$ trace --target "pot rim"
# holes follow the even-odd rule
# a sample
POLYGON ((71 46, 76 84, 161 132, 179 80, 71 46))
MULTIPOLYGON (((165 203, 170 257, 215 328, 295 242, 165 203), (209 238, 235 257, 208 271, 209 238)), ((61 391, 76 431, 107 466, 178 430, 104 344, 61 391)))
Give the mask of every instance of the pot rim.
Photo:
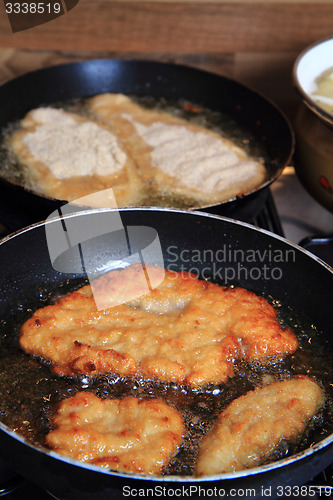
MULTIPOLYGON (((292 78, 293 84, 296 90, 304 104, 318 117, 321 122, 328 126, 333 128, 333 115, 320 106, 316 101, 304 88, 298 76, 298 70, 301 63, 303 59, 309 52, 322 44, 332 41, 333 44, 333 35, 330 35, 311 44, 306 47, 300 52, 295 61, 293 66, 292 73, 292 78)), ((313 80, 320 75, 313 75, 313 80)))

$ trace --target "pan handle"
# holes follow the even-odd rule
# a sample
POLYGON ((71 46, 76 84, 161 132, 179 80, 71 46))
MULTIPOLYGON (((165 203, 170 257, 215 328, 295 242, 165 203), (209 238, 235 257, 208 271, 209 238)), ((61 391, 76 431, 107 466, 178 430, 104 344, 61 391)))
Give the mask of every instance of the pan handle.
POLYGON ((310 236, 302 240, 299 244, 301 246, 307 250, 311 252, 320 258, 332 267, 333 267, 333 234, 326 234, 328 235, 316 236, 310 236))

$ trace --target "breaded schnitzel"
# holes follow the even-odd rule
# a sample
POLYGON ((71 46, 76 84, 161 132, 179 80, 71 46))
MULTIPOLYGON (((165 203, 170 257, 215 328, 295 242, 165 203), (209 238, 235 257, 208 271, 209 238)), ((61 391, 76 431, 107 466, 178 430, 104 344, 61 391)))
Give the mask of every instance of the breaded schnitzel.
MULTIPOLYGON (((168 382, 172 381, 194 387, 204 385, 211 382, 218 383, 226 381, 232 375, 235 360, 244 357, 251 360, 273 356, 282 356, 297 350, 298 342, 293 332, 288 328, 282 329, 275 310, 264 298, 242 288, 222 287, 185 272, 166 271, 162 284, 133 300, 133 291, 142 289, 142 264, 136 264, 120 271, 112 271, 93 282, 92 286, 100 299, 105 297, 105 309, 97 311, 91 286, 86 286, 59 299, 53 304, 37 310, 21 327, 20 345, 27 353, 36 355, 52 362, 54 371, 61 375, 113 373, 123 376, 140 376, 147 379, 157 379, 168 382), (112 307, 112 301, 119 305, 112 307), (121 297, 124 303, 119 304, 121 297)), ((163 269, 155 266, 145 266, 152 283, 159 280, 163 269)))
MULTIPOLYGON (((105 127, 93 121, 76 114, 59 109, 44 107, 30 111, 21 122, 22 129, 14 133, 10 139, 11 148, 20 163, 25 169, 27 179, 35 190, 45 195, 59 199, 71 201, 95 192, 112 187, 118 204, 123 206, 137 203, 140 198, 142 184, 138 176, 135 165, 124 149, 121 140, 105 127)), ((101 196, 97 206, 113 206, 110 199, 105 199, 101 196)))
POLYGON ((323 404, 324 400, 324 392, 313 380, 305 376, 298 376, 251 391, 235 400, 222 412, 213 426, 204 437, 200 447, 195 472, 197 476, 217 474, 241 470, 259 465, 272 454, 282 440, 293 440, 298 438, 304 431, 309 421, 323 404))
POLYGON ((46 435, 46 443, 55 451, 68 457, 109 469, 130 472, 136 472, 148 474, 156 474, 161 473, 176 452, 183 439, 184 426, 182 418, 177 411, 158 399, 139 400, 133 397, 126 397, 121 400, 117 399, 108 399, 102 400, 92 393, 88 392, 79 392, 73 397, 69 397, 61 402, 57 413, 54 418, 55 429, 46 435))
MULTIPOLYGON (((181 118, 174 113, 146 107, 125 95, 105 93, 86 100, 83 108, 77 107, 77 112, 71 112, 61 108, 43 107, 30 110, 20 123, 20 129, 8 135, 6 146, 18 165, 22 168, 25 183, 36 192, 58 199, 72 201, 93 193, 113 188, 118 207, 153 204, 184 206, 194 206, 224 202, 257 189, 267 178, 267 171, 263 159, 252 157, 242 144, 238 145, 210 127, 181 118)), ((114 206, 115 202, 101 196, 101 200, 91 202, 91 206, 114 206)))
POLYGON ((263 162, 251 157, 240 147, 219 133, 190 122, 159 109, 146 108, 125 95, 106 93, 94 97, 88 101, 89 108, 99 121, 112 130, 122 139, 131 157, 137 165, 142 178, 152 183, 157 190, 192 198, 201 204, 227 201, 242 193, 248 193, 263 183, 267 175, 263 162))

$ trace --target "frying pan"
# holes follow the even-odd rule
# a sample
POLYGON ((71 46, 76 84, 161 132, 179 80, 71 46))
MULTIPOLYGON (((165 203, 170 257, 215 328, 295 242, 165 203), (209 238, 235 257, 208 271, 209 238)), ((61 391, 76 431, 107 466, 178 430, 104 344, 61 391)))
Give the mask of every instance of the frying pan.
MULTIPOLYGON (((148 226, 148 235, 157 233, 159 248, 162 253, 165 267, 172 270, 189 270, 216 282, 243 286, 278 301, 287 309, 305 314, 308 322, 316 327, 331 367, 333 342, 332 333, 333 308, 332 299, 333 269, 308 252, 278 236, 245 223, 214 215, 191 211, 171 210, 160 208, 125 208, 118 211, 110 209, 85 211, 64 216, 63 220, 55 218, 31 226, 3 239, 0 244, 0 283, 2 294, 0 309, 1 325, 1 343, 13 334, 13 327, 27 311, 45 304, 45 294, 56 293, 68 280, 85 278, 77 243, 86 239, 84 263, 90 268, 101 268, 101 262, 111 266, 125 257, 120 250, 118 231, 101 234, 86 233, 86 238, 80 239, 76 233, 76 245, 62 245, 61 251, 49 252, 49 234, 58 234, 59 223, 67 229, 67 243, 70 239, 74 227, 88 228, 115 227, 113 217, 120 215, 121 226, 131 235, 134 227, 138 238, 130 240, 133 259, 139 262, 143 254, 147 263, 156 264, 160 254, 148 251, 156 237, 140 238, 148 226), (242 249, 244 253, 255 252, 259 259, 245 261, 231 252, 242 249), (234 270, 235 274, 230 278, 224 273, 226 268, 234 270), (199 252, 202 258, 191 259, 189 255, 199 252), (278 262, 271 256, 276 253, 282 256, 278 262), (221 257, 222 249, 227 249, 226 259, 221 257)), ((313 446, 269 464, 249 470, 201 478, 173 476, 151 477, 106 471, 65 458, 30 443, 0 422, 0 450, 6 460, 24 477, 44 488, 57 497, 69 500, 122 498, 122 488, 171 488, 174 495, 177 488, 192 488, 192 498, 198 497, 198 487, 210 489, 210 497, 219 497, 218 490, 234 493, 252 488, 252 496, 261 497, 263 488, 270 488, 270 497, 281 496, 279 488, 303 484, 315 476, 333 461, 333 434, 322 435, 313 446)), ((13 389, 11 398, 17 397, 13 389)))
MULTIPOLYGON (((255 145, 264 157, 267 168, 267 180, 257 189, 252 192, 225 203, 203 207, 208 211, 249 221, 257 214, 265 201, 268 187, 281 173, 290 160, 294 147, 294 136, 288 120, 272 102, 250 89, 228 78, 185 66, 147 61, 110 60, 93 60, 50 67, 29 73, 7 82, 0 87, 0 101, 1 105, 0 130, 11 122, 22 118, 30 110, 39 106, 93 95, 105 92, 118 92, 139 96, 150 96, 170 102, 175 102, 184 99, 225 115, 227 126, 235 128, 235 123, 241 137, 255 145)), ((65 202, 36 194, 32 191, 5 179, 0 174, 0 192, 6 203, 7 212, 18 212, 16 220, 7 222, 13 231, 30 223, 45 219, 54 210, 65 202), (23 222, 20 226, 20 213, 23 222)), ((1 216, 6 218, 6 209, 1 216)))

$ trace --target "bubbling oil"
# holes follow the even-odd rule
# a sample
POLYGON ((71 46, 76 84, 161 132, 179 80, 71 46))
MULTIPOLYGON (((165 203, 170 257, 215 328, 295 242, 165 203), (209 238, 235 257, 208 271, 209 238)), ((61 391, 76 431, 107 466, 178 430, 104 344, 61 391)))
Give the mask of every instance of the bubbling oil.
POLYGON ((165 469, 164 474, 187 476, 193 473, 200 443, 205 433, 209 430, 220 413, 236 398, 258 387, 301 374, 311 377, 326 391, 326 404, 309 424, 304 434, 298 440, 281 442, 279 446, 265 462, 275 461, 298 452, 319 441, 333 432, 333 383, 333 352, 323 337, 304 315, 300 315, 269 297, 264 297, 277 307, 281 324, 292 328, 298 337, 300 348, 294 353, 283 358, 272 358, 249 363, 243 359, 235 364, 235 374, 226 383, 196 388, 191 388, 173 383, 163 383, 156 380, 145 380, 139 377, 120 377, 115 375, 105 374, 96 377, 84 376, 73 378, 56 376, 52 371, 50 363, 28 355, 21 350, 18 343, 20 326, 31 316, 32 311, 56 300, 59 296, 78 288, 87 282, 83 279, 69 280, 53 291, 42 289, 34 302, 28 310, 19 305, 12 309, 12 316, 6 321, 2 320, 0 343, 0 420, 9 427, 38 446, 43 447, 45 436, 52 428, 52 419, 60 401, 83 390, 92 392, 101 398, 122 398, 128 396, 139 398, 159 398, 179 411, 185 422, 185 434, 184 441, 177 454, 165 469))
MULTIPOLYGON (((227 115, 191 104, 182 99, 173 102, 148 96, 141 97, 135 96, 129 96, 136 102, 146 108, 158 110, 168 113, 189 122, 218 133, 231 141, 242 149, 252 158, 265 164, 269 177, 271 169, 275 160, 269 159, 267 153, 250 132, 244 129, 227 115)), ((16 183, 29 189, 38 194, 45 195, 41 186, 32 178, 29 168, 21 162, 14 154, 11 147, 11 138, 15 132, 21 129, 20 121, 15 121, 3 129, 0 139, 0 176, 11 182, 16 183)), ((153 185, 155 181, 151 180, 144 185, 142 197, 135 205, 144 206, 156 206, 182 208, 195 208, 211 204, 211 200, 198 202, 195 198, 182 194, 162 190, 153 185)), ((87 99, 83 98, 53 103, 52 107, 74 113, 89 119, 97 119, 88 108, 87 99)))

